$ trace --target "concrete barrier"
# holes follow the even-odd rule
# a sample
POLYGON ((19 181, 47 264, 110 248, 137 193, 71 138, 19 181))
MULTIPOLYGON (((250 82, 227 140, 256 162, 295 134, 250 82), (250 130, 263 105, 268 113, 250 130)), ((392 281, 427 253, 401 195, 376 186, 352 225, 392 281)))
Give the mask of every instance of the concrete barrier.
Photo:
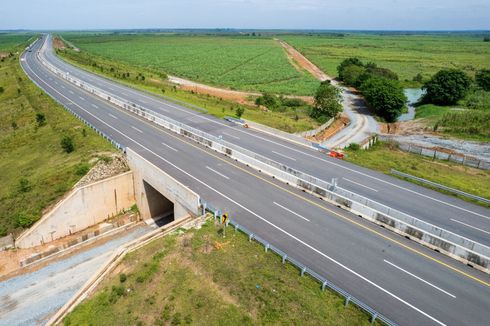
POLYGON ((73 190, 51 210, 29 229, 24 232, 16 239, 15 244, 17 248, 29 248, 55 240, 83 230, 121 212, 130 208, 135 202, 134 194, 133 177, 132 172, 126 172, 126 173, 93 183, 73 190))
POLYGON ((134 185, 136 201, 142 218, 148 223, 153 223, 153 221, 165 215, 173 214, 175 220, 180 220, 190 215, 195 216, 200 216, 200 199, 199 195, 183 184, 175 179, 131 149, 126 147, 126 153, 128 164, 133 172, 134 185))
POLYGON ((440 244, 440 251, 445 253, 464 262, 480 263, 478 268, 488 272, 488 263, 490 255, 490 248, 430 224, 354 193, 333 185, 325 181, 291 168, 281 163, 276 162, 253 152, 176 121, 160 114, 144 108, 127 100, 119 99, 95 87, 86 84, 68 75, 40 58, 43 63, 51 70, 63 78, 96 95, 124 109, 197 142, 207 147, 211 148, 255 169, 273 176, 282 181, 321 197, 375 223, 382 224, 382 220, 373 218, 374 214, 381 214, 390 218, 390 223, 383 226, 401 226, 397 230, 405 235, 410 236, 406 231, 414 228, 427 235, 435 237, 439 241, 427 241, 428 237, 412 237, 412 239, 430 247, 440 244), (444 245, 444 241, 450 242, 455 248, 444 245), (449 252, 445 248, 453 248, 449 252), (471 258, 475 256, 480 257, 477 259, 471 258), (353 205, 357 209, 352 209, 353 205))
MULTIPOLYGON (((301 145, 306 146, 311 148, 312 142, 306 139, 301 135, 288 133, 280 130, 263 125, 249 120, 244 120, 249 127, 265 133, 273 135, 276 137, 282 138, 288 141, 290 141, 301 145)), ((313 131, 308 131, 306 133, 310 133, 313 131)), ((324 129, 328 127, 327 125, 324 129)))

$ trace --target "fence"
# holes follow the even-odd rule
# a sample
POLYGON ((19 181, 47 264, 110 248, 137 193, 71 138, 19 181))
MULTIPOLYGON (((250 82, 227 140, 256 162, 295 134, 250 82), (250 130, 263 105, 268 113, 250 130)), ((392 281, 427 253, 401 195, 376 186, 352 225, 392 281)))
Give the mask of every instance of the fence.
POLYGON ((490 161, 479 159, 472 156, 455 153, 450 150, 446 150, 439 148, 434 148, 426 147, 418 145, 411 143, 403 142, 399 142, 390 137, 383 136, 383 141, 395 141, 400 149, 404 151, 430 157, 434 159, 445 160, 460 164, 471 167, 486 170, 490 170, 490 161))
MULTIPOLYGON (((241 225, 232 219, 229 219, 225 226, 230 225, 234 227, 235 232, 240 231, 247 235, 250 241, 254 240, 263 245, 266 252, 271 251, 280 256, 283 264, 287 262, 291 263, 294 266, 299 269, 301 277, 307 274, 318 281, 321 285, 322 292, 328 287, 330 289, 344 298, 346 307, 351 302, 366 312, 371 316, 371 325, 377 319, 387 325, 398 325, 392 321, 346 291, 337 286, 310 268, 289 256, 283 251, 279 249, 241 225)), ((211 212, 214 216, 214 218, 220 217, 222 212, 211 205, 201 200, 201 204, 204 210, 211 212)))
MULTIPOLYGON (((490 248, 428 223, 357 194, 349 191, 270 159, 202 131, 179 122, 124 99, 119 98, 96 87, 89 85, 78 79, 62 71, 39 57, 42 63, 49 69, 61 77, 92 94, 163 127, 234 159, 261 172, 266 173, 286 183, 302 189, 340 205, 344 208, 373 222, 385 225, 389 223, 397 226, 397 230, 402 232, 415 230, 417 235, 414 240, 430 246, 437 242, 439 248, 443 250, 456 259, 462 258, 465 263, 470 259, 478 265, 482 266, 486 271, 490 255, 490 248)), ((326 149, 318 147, 317 151, 326 149)))
POLYGON ((392 169, 391 168, 391 173, 405 178, 412 179, 419 182, 430 185, 430 186, 443 190, 456 194, 460 195, 479 201, 489 204, 490 204, 490 200, 482 197, 465 192, 452 188, 421 178, 408 174, 392 169))

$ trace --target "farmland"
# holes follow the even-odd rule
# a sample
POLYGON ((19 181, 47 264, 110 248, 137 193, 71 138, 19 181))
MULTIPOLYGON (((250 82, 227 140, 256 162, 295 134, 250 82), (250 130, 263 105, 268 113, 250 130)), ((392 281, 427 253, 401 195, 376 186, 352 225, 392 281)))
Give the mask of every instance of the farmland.
MULTIPOLYGON (((89 161, 102 151, 114 151, 109 143, 98 136, 40 90, 29 80, 20 67, 17 54, 4 59, 0 64, 0 166, 1 172, 0 177, 0 237, 10 232, 20 231, 24 227, 28 227, 40 217, 44 209, 55 202, 78 181, 91 165, 89 161), (60 143, 63 136, 71 137, 75 146, 75 151, 69 154, 63 152, 60 143)), ((7 36, 8 41, 3 40, 4 36, 0 36, 0 44, 18 44, 22 39, 26 42, 29 37, 20 38, 7 36)), ((6 48, 7 51, 15 53, 21 50, 26 44, 21 44, 17 47, 6 48)))
POLYGON ((101 57, 119 61, 144 68, 150 69, 158 73, 173 75, 217 86, 223 86, 231 89, 299 95, 312 95, 320 83, 308 73, 297 68, 290 63, 282 47, 270 37, 228 36, 155 35, 141 34, 137 35, 93 34, 68 34, 62 35, 65 39, 73 43, 82 50, 101 57))
POLYGON ((337 67, 342 60, 349 57, 357 57, 364 62, 374 62, 379 66, 391 69, 399 75, 400 79, 407 85, 416 86, 420 85, 412 82, 413 78, 420 73, 426 79, 439 70, 445 68, 453 68, 462 69, 472 77, 477 69, 490 68, 490 43, 484 42, 481 36, 467 34, 434 34, 412 35, 390 34, 370 34, 352 33, 350 34, 329 34, 312 36, 302 35, 291 35, 280 37, 296 48, 328 74, 332 76, 337 76, 337 67))
POLYGON ((33 37, 33 35, 31 34, 1 34, 0 32, 0 51, 11 51, 15 48, 20 45, 26 44, 26 43, 29 39, 33 37))

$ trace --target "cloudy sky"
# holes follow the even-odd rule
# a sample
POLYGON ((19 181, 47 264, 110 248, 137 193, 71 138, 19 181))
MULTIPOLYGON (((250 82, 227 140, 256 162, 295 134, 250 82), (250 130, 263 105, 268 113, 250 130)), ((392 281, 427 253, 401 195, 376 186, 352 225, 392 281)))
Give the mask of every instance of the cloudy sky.
POLYGON ((372 29, 395 30, 447 30, 490 29, 490 0, 305 0, 75 0, 1 0, 0 9, 0 30, 11 29, 102 29, 133 28, 228 28, 303 29, 372 29))

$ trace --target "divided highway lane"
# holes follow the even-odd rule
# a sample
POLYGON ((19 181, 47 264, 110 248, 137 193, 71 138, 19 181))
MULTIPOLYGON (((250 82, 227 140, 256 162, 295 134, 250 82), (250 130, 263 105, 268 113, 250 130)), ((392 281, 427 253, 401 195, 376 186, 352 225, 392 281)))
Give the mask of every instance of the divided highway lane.
POLYGON ((370 224, 348 213, 245 167, 225 157, 120 110, 47 72, 32 53, 22 55, 21 63, 30 78, 57 100, 73 110, 124 146, 128 146, 201 195, 206 201, 229 212, 240 223, 302 263, 306 264, 349 292, 400 324, 435 325, 457 325, 462 324, 483 325, 490 319, 490 276, 476 271, 370 224))
POLYGON ((345 162, 333 159, 312 149, 286 141, 268 134, 242 128, 233 124, 202 113, 198 113, 190 109, 117 83, 75 67, 58 58, 54 53, 48 37, 48 48, 45 55, 49 62, 78 78, 105 90, 119 97, 130 100, 142 106, 160 113, 188 125, 224 139, 269 158, 329 182, 333 178, 338 178, 339 186, 359 194, 410 215, 488 246, 490 246, 490 213, 488 209, 394 178, 345 162))

